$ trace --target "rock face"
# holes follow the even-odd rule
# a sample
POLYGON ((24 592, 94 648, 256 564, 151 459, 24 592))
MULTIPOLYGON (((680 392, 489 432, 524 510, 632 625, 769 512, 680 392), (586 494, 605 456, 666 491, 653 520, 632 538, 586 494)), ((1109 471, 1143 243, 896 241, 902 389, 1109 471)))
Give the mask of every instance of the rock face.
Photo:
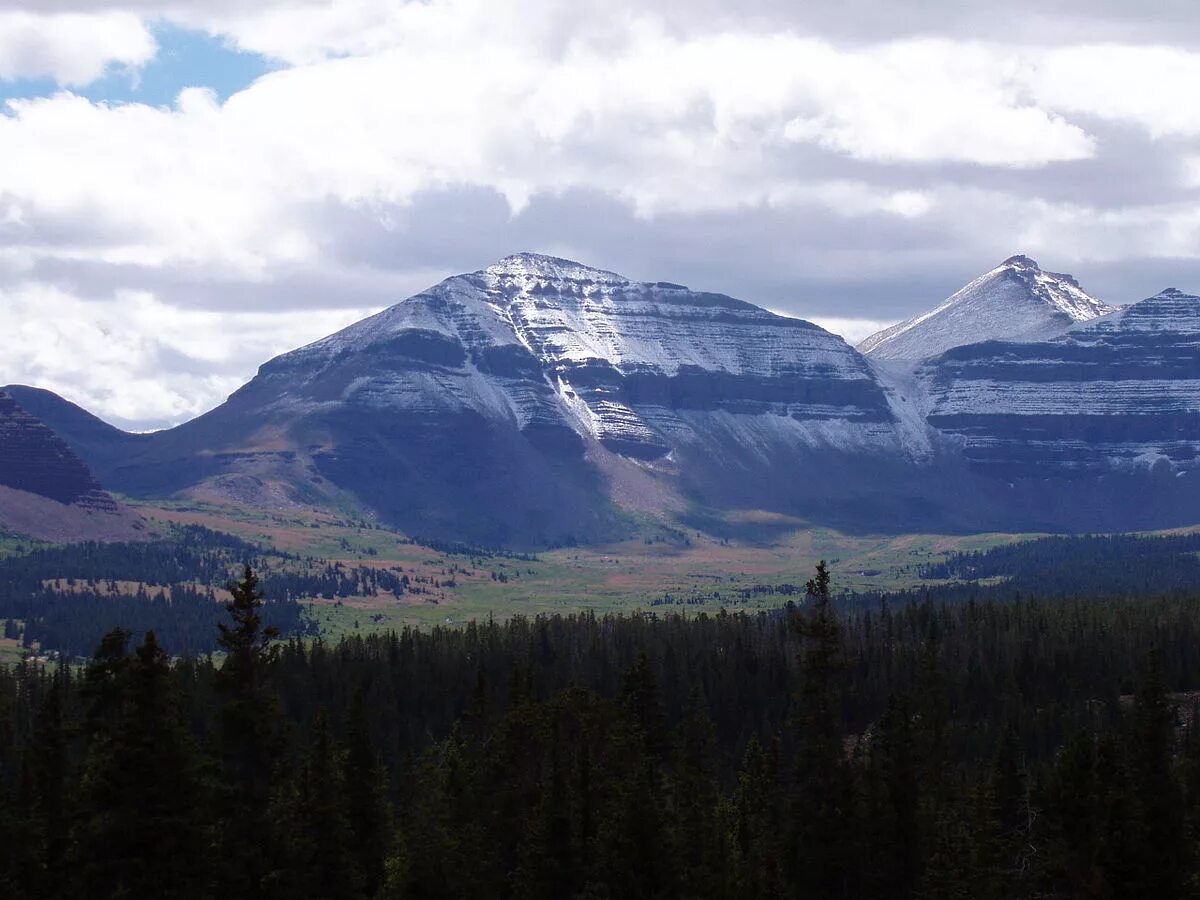
POLYGON ((1082 324, 1049 341, 1020 343, 986 342, 957 348, 928 363, 921 372, 932 402, 927 422, 941 432, 958 438, 973 466, 1006 476, 1077 476, 1148 470, 1161 465, 1179 473, 1200 467, 1200 298, 1170 289, 1103 318, 1082 324))
POLYGON ((474 274, 455 277, 322 341, 280 357, 261 369, 256 390, 273 383, 282 387, 272 405, 306 410, 331 402, 381 410, 424 413, 466 409, 494 423, 512 426, 535 444, 552 451, 574 452, 588 438, 625 457, 652 461, 668 455, 690 427, 693 413, 768 414, 793 422, 838 422, 886 426, 890 416, 882 393, 864 362, 839 338, 807 322, 782 317, 725 296, 693 292, 676 284, 632 282, 612 273, 545 256, 521 253, 474 274))
POLYGON ((53 542, 79 541, 144 540, 150 536, 146 524, 133 510, 117 502, 102 489, 95 476, 61 437, 45 423, 18 404, 10 394, 0 390, 0 531, 53 542))
POLYGON ((1032 261, 1016 256, 954 295, 946 304, 871 344, 869 360, 827 331, 726 297, 666 283, 643 283, 560 259, 521 253, 475 273, 453 277, 349 328, 270 361, 222 406, 177 428, 151 435, 125 435, 50 393, 14 389, 110 486, 137 497, 183 495, 274 508, 305 504, 368 511, 411 534, 515 545, 542 545, 628 536, 632 523, 669 510, 676 520, 702 527, 731 509, 767 510, 854 530, 1119 530, 1188 524, 1200 506, 1200 299, 1172 290, 1115 312, 1082 292, 1070 277, 1041 272, 1032 261))
MULTIPOLYGON (((124 432, 50 391, 24 385, 10 385, 1 389, 6 393, 26 412, 47 425, 74 450, 93 472, 105 473, 134 455, 147 444, 150 436, 124 432)), ((102 476, 102 483, 108 483, 102 476)))
POLYGON ((971 282, 932 310, 872 335, 859 344, 857 349, 864 354, 879 360, 921 360, 930 358, 955 347, 990 340, 1032 341, 1050 338, 1079 323, 1112 313, 1114 308, 1088 295, 1072 276, 1042 271, 1036 262, 1018 254, 971 282))
MULTIPOLYGON (((613 534, 626 513, 609 502, 618 493, 636 508, 648 494, 668 493, 702 504, 777 505, 787 500, 836 508, 838 499, 822 472, 843 474, 869 458, 879 471, 901 464, 907 452, 888 398, 863 358, 839 338, 809 323, 776 315, 741 301, 665 283, 641 283, 570 261, 521 253, 475 273, 454 277, 342 331, 266 363, 253 380, 210 414, 117 453, 93 443, 95 428, 82 428, 76 444, 98 462, 107 482, 136 494, 207 491, 264 503, 353 501, 418 534, 452 534, 490 541, 559 541, 613 534)), ((55 417, 70 432, 84 420, 60 410, 55 417)))
POLYGON ((9 393, 0 392, 0 486, 50 499, 60 503, 93 509, 115 511, 116 505, 110 496, 104 492, 94 475, 64 441, 42 422, 20 407, 9 393))

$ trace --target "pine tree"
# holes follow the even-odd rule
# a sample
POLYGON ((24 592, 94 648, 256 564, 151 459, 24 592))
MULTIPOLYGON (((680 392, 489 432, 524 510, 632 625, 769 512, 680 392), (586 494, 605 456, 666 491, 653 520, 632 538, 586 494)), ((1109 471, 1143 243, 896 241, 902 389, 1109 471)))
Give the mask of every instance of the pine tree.
POLYGON ((298 873, 308 895, 321 900, 343 900, 359 895, 350 844, 350 829, 346 819, 342 753, 333 738, 326 713, 322 708, 314 721, 312 737, 299 781, 297 821, 298 833, 291 835, 292 850, 296 857, 298 873))
POLYGON ((391 898, 477 898, 491 897, 501 875, 496 866, 495 845, 487 836, 485 825, 491 798, 481 779, 481 761, 476 749, 465 740, 462 729, 456 724, 447 739, 429 751, 412 774, 414 802, 400 813, 396 851, 389 859, 382 897, 391 898))
POLYGON ((1141 807, 1123 744, 1115 734, 1107 734, 1099 741, 1097 752, 1097 771, 1102 789, 1101 804, 1102 814, 1099 858, 1102 880, 1102 896, 1114 900, 1134 900, 1149 896, 1145 891, 1152 855, 1141 807))
POLYGON ((721 865, 720 846, 716 815, 719 799, 715 754, 715 732, 712 722, 698 696, 693 695, 688 713, 678 729, 673 769, 669 778, 669 792, 673 829, 672 852, 680 867, 680 889, 684 896, 695 898, 716 896, 721 865))
POLYGON ((980 897, 1007 897, 1028 895, 1037 874, 1034 870, 1034 861, 1038 855, 1037 812, 1033 805, 1031 785, 1019 733, 1015 725, 1010 722, 1001 731, 997 747, 977 811, 977 844, 979 855, 980 897))
POLYGON ((222 696, 219 736, 223 781, 217 802, 220 813, 218 879, 222 892, 245 898, 264 897, 266 880, 273 867, 268 848, 275 847, 268 812, 271 797, 274 763, 280 742, 278 704, 266 685, 267 672, 279 656, 271 641, 278 635, 273 628, 263 627, 260 612, 264 598, 252 569, 246 565, 241 582, 229 587, 233 599, 225 605, 233 624, 219 623, 219 644, 226 654, 217 676, 217 686, 222 696))
POLYGON ((734 884, 730 895, 751 900, 768 900, 785 895, 784 849, 785 815, 783 807, 777 748, 765 749, 757 739, 752 737, 745 751, 738 782, 724 816, 729 837, 728 844, 734 884))
POLYGON ((33 733, 24 755, 21 812, 27 823, 27 833, 23 835, 25 871, 18 874, 22 888, 32 896, 55 898, 67 895, 69 882, 66 860, 69 843, 69 801, 68 790, 69 760, 65 719, 66 689, 62 672, 52 678, 37 711, 33 733))
POLYGON ((366 897, 374 897, 382 883, 384 863, 388 848, 389 813, 385 800, 387 793, 387 778, 372 744, 366 710, 365 692, 361 687, 355 694, 348 714, 344 780, 345 816, 362 892, 366 897))
POLYGON ((577 889, 580 873, 574 853, 575 843, 569 806, 567 768, 560 736, 558 711, 549 711, 549 731, 538 799, 528 817, 518 849, 514 896, 526 900, 548 900, 573 893, 577 889))
POLYGON ((1044 864, 1048 890, 1071 896, 1099 896, 1101 875, 1097 866, 1102 818, 1097 780, 1096 741, 1089 731, 1078 731, 1056 756, 1046 790, 1046 860, 1044 864))
POLYGON ((794 617, 795 626, 803 640, 797 722, 799 730, 795 777, 795 791, 791 822, 793 832, 792 873, 803 894, 833 898, 853 895, 852 877, 859 869, 853 844, 857 835, 853 825, 853 792, 851 775, 844 751, 838 679, 842 664, 842 630, 832 605, 829 573, 824 560, 817 565, 816 577, 805 586, 810 609, 807 615, 794 617))
POLYGON ((1178 896, 1184 881, 1185 858, 1183 800, 1174 770, 1176 709, 1169 699, 1159 651, 1153 650, 1149 655, 1135 695, 1133 714, 1133 731, 1129 756, 1146 835, 1149 855, 1144 888, 1149 896, 1178 896))
POLYGON ((611 796, 598 827, 599 868, 609 889, 618 896, 637 898, 662 896, 673 888, 673 861, 657 846, 665 830, 665 799, 661 767, 668 749, 664 717, 656 683, 646 655, 640 652, 636 661, 623 680, 618 717, 612 737, 615 760, 611 796))
POLYGON ((871 735, 868 749, 869 783, 867 800, 869 832, 873 848, 869 876, 874 897, 907 898, 913 895, 920 877, 920 854, 919 789, 910 714, 906 700, 893 696, 889 701, 888 708, 871 735))
POLYGON ((203 836, 197 810, 202 808, 198 758, 179 717, 170 663, 150 631, 126 665, 115 666, 111 656, 93 676, 92 686, 115 670, 116 678, 92 694, 93 708, 89 710, 88 752, 81 787, 82 824, 76 837, 75 862, 89 897, 203 897, 203 836))

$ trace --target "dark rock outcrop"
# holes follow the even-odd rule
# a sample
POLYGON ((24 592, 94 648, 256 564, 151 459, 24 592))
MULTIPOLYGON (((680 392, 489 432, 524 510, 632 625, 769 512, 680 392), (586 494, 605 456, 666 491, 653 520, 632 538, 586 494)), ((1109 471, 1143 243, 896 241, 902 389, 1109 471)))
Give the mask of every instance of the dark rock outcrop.
POLYGON ((100 510, 116 511, 116 503, 101 487, 95 476, 73 451, 52 429, 21 407, 10 394, 0 391, 0 486, 33 494, 62 503, 100 510))

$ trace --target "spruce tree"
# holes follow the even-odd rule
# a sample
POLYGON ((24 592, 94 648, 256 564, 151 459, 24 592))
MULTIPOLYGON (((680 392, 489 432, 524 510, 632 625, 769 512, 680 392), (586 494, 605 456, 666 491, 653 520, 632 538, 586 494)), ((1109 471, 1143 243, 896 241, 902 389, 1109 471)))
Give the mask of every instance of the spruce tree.
POLYGON ((669 746, 658 688, 646 654, 639 653, 636 662, 623 678, 618 717, 612 736, 614 760, 611 795, 598 826, 599 852, 597 862, 605 884, 615 895, 627 897, 654 897, 672 893, 674 876, 673 861, 658 845, 665 830, 665 803, 662 767, 669 746))
POLYGON ((277 700, 266 685, 268 672, 278 655, 271 641, 278 635, 274 629, 263 626, 260 613, 264 600, 257 577, 247 564, 240 582, 230 586, 231 600, 225 605, 233 624, 219 623, 219 644, 226 656, 217 674, 217 686, 222 698, 219 727, 222 782, 219 794, 219 843, 218 882, 223 892, 245 898, 263 897, 273 864, 269 848, 275 847, 268 813, 276 754, 280 745, 279 712, 277 700))
POLYGON ((1093 735, 1085 730, 1078 731, 1056 756, 1045 793, 1046 841, 1046 859, 1043 865, 1047 890, 1073 896, 1097 896, 1101 877, 1097 864, 1102 820, 1097 773, 1096 743, 1093 735))
POLYGON ((785 895, 786 873, 784 869, 785 831, 785 814, 777 747, 764 748, 757 738, 751 738, 744 754, 738 782, 727 808, 725 817, 733 878, 731 895, 752 900, 767 900, 785 895))
POLYGON ((342 900, 359 896, 350 843, 350 830, 345 815, 345 800, 341 749, 337 746, 330 728, 326 711, 322 708, 314 721, 309 749, 299 778, 297 832, 289 836, 301 881, 308 896, 322 900, 342 900))
POLYGON ((1129 756, 1149 852, 1144 889, 1148 896, 1178 896, 1184 881, 1185 857, 1183 799, 1175 772, 1176 726, 1177 712, 1168 695, 1159 650, 1152 650, 1146 661, 1134 700, 1133 727, 1129 756))
POLYGON ((908 705, 904 699, 892 696, 888 708, 871 735, 868 750, 869 781, 867 793, 869 835, 872 845, 869 879, 874 896, 893 898, 912 897, 920 877, 921 836, 918 806, 920 797, 914 748, 914 742, 908 705))
MULTIPOLYGON (((91 699, 107 710, 89 709, 88 751, 80 789, 82 818, 75 845, 75 863, 89 897, 203 897, 204 841, 198 811, 203 808, 197 755, 180 718, 169 660, 150 631, 131 659, 117 669, 119 676, 91 699)), ((101 664, 112 672, 112 658, 101 664)))
POLYGON ((675 742, 674 764, 668 780, 671 820, 673 827, 671 851, 680 866, 680 889, 684 896, 699 898, 716 896, 715 889, 719 884, 719 872, 722 864, 716 814, 719 798, 715 753, 715 732, 712 722, 697 695, 693 695, 687 715, 677 730, 675 742))
POLYGON ((67 895, 70 881, 66 861, 69 844, 69 805, 68 782, 70 766, 65 716, 66 690, 62 672, 49 679, 48 688, 38 707, 33 730, 23 761, 20 813, 25 820, 23 871, 17 874, 23 891, 35 896, 54 898, 67 895))
POLYGON ((351 840, 351 847, 362 892, 368 897, 374 897, 382 882, 384 865, 389 843, 389 811, 386 803, 387 791, 387 776, 379 762, 371 738, 366 710, 366 691, 361 688, 355 693, 347 719, 344 785, 345 817, 351 840))
POLYGON ((852 879, 858 867, 853 844, 856 835, 852 821, 853 793, 851 775, 844 749, 838 677, 842 668, 842 629, 832 605, 829 573, 824 560, 818 564, 815 578, 807 582, 808 613, 792 617, 803 643, 797 722, 798 727, 794 798, 791 821, 793 831, 792 874, 804 894, 833 898, 853 895, 852 879))

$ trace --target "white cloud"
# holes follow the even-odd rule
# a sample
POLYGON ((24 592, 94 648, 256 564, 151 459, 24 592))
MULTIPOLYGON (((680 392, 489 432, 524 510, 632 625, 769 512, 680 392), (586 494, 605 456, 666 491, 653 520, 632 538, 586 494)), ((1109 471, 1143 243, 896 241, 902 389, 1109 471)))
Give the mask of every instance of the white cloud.
POLYGON ((882 320, 848 317, 813 316, 809 320, 828 331, 841 336, 846 342, 852 346, 856 345, 866 338, 894 324, 895 320, 882 320))
POLYGON ((323 336, 368 314, 371 310, 308 311, 302 316, 248 312, 228 313, 177 309, 144 292, 123 292, 98 301, 85 299, 33 282, 0 290, 0 383, 27 383, 53 390, 99 414, 120 423, 165 424, 190 418, 212 407, 239 386, 260 363, 277 354, 323 336))
POLYGON ((0 9, 0 81, 27 78, 50 78, 62 85, 85 85, 101 77, 110 63, 136 68, 149 61, 155 55, 156 43, 145 23, 131 12, 67 13, 40 15, 24 11, 0 9))
POLYGON ((331 201, 354 206, 404 204, 420 191, 466 185, 496 189, 518 210, 533 196, 586 188, 619 197, 645 215, 732 210, 791 199, 917 218, 929 210, 926 193, 858 182, 851 197, 834 182, 793 170, 793 144, 809 141, 855 158, 929 163, 963 161, 986 165, 1028 167, 1089 155, 1092 140, 1078 128, 1021 101, 995 52, 934 42, 849 52, 813 39, 742 34, 676 40, 646 21, 633 21, 606 46, 578 45, 555 59, 518 40, 475 41, 478 23, 456 26, 452 13, 483 8, 460 0, 418 7, 399 47, 364 56, 324 61, 269 74, 222 105, 199 88, 185 91, 173 111, 136 105, 104 106, 67 94, 35 101, 12 101, 0 124, 0 199, 22 227, 8 230, 14 240, 60 257, 87 256, 115 263, 212 265, 262 278, 270 264, 320 256, 322 235, 302 225, 298 206, 331 201))
MULTIPOLYGON (((343 324, 348 314, 297 312, 325 301, 287 299, 282 293, 299 278, 345 291, 326 306, 367 307, 356 288, 436 269, 448 258, 388 260, 389 252, 464 243, 473 210, 456 208, 433 224, 414 217, 431 196, 506 198, 517 235, 523 210, 570 209, 573 216, 539 232, 605 266, 621 267, 591 249, 623 227, 645 237, 670 226, 662 253, 703 262, 702 272, 736 294, 749 280, 768 298, 790 296, 787 279, 884 285, 892 272, 928 286, 947 261, 984 268, 1021 249, 1068 261, 1197 256, 1200 227, 1191 196, 1115 202, 1061 191, 1081 171, 1103 190, 1132 160, 1106 157, 1106 122, 1154 141, 1185 190, 1200 182, 1200 164, 1188 169, 1200 120, 1190 89, 1200 81, 1200 54, 1164 46, 1039 46, 924 38, 851 42, 713 13, 690 17, 688 4, 619 0, 599 6, 554 0, 263 0, 46 0, 45 8, 97 11, 33 15, 0 0, 0 79, 44 74, 62 84, 85 84, 113 64, 140 66, 153 56, 152 20, 194 26, 287 64, 223 102, 201 88, 186 89, 172 109, 91 102, 68 92, 0 107, 0 323, 0 363, 6 379, 36 380, 121 420, 176 420, 213 405, 269 355, 343 324), (204 311, 225 304, 219 285, 237 285, 237 298, 261 296, 261 308, 229 316, 204 311), (611 208, 634 211, 634 221, 612 219, 611 208), (610 211, 598 225, 588 203, 610 211)), ((828 300, 815 320, 855 340, 882 326, 886 296, 861 314, 828 300)), ((650 246, 636 260, 654 278, 659 254, 650 246)))
POLYGON ((804 79, 814 111, 794 117, 785 125, 785 136, 796 141, 812 141, 865 160, 913 162, 959 162, 1016 167, 1041 166, 1050 162, 1088 158, 1094 153, 1094 141, 1084 130, 1048 110, 1030 104, 1022 97, 1020 76, 1029 63, 1013 51, 977 44, 921 40, 870 47, 846 53, 821 45, 789 49, 800 53, 810 67, 804 79))
POLYGON ((1154 138, 1200 135, 1200 107, 1195 100, 1197 87, 1200 83, 1200 53, 1167 46, 1130 46, 1104 44, 1055 48, 1045 53, 1026 74, 1030 91, 1036 102, 1070 113, 1081 113, 1103 119, 1137 124, 1154 138))

